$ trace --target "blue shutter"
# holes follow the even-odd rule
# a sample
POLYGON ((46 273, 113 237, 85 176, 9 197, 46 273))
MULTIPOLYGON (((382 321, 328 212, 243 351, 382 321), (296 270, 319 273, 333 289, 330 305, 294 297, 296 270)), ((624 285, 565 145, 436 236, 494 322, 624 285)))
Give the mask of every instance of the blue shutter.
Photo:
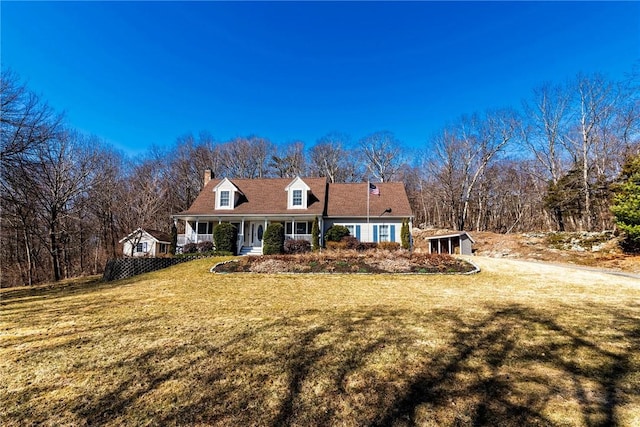
POLYGON ((355 228, 355 236, 358 241, 360 241, 361 235, 361 229, 360 225, 356 225, 355 228))
POLYGON ((395 242, 395 225, 390 225, 390 240, 391 242, 395 242))
POLYGON ((375 225, 373 227, 373 240, 374 242, 378 242, 378 227, 379 226, 375 225))

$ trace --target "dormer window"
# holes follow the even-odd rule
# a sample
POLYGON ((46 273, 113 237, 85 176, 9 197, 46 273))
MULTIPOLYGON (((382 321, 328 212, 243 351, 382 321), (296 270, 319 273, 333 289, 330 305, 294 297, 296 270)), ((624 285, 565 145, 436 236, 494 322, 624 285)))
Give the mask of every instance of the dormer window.
POLYGON ((219 184, 215 186, 213 190, 215 193, 215 205, 216 209, 230 210, 234 209, 237 202, 239 191, 237 187, 227 178, 224 178, 219 184))
POLYGON ((287 193, 287 197, 288 201, 287 203, 288 209, 307 209, 308 197, 311 189, 300 177, 296 177, 293 181, 289 183, 285 189, 287 193))
POLYGON ((293 190, 292 201, 292 206, 297 207, 303 207, 302 190, 293 190))
POLYGON ((229 191, 224 190, 220 192, 220 207, 230 207, 230 191, 229 191))

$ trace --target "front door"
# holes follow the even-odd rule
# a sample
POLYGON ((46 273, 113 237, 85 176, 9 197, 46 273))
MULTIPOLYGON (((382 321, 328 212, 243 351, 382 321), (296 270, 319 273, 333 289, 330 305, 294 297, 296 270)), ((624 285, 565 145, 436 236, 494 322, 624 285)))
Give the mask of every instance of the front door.
POLYGON ((264 232, 264 223, 260 222, 252 222, 247 224, 247 228, 248 232, 245 240, 247 246, 258 247, 262 247, 262 240, 264 232))
POLYGON ((262 245, 262 241, 264 230, 263 226, 264 227, 262 223, 260 223, 255 225, 255 228, 252 224, 252 230, 254 230, 253 241, 253 246, 257 247, 261 247, 262 245))

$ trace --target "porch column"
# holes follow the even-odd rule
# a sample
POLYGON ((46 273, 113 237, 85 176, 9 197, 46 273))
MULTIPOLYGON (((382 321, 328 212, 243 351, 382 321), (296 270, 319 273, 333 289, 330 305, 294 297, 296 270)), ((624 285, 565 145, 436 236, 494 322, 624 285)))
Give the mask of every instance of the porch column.
POLYGON ((437 240, 438 244, 438 254, 441 254, 442 253, 441 246, 441 239, 438 238, 437 240))
POLYGON ((244 246, 245 238, 244 232, 245 228, 245 220, 243 217, 241 221, 241 226, 240 233, 242 236, 242 241, 240 242, 241 246, 244 246))
POLYGON ((450 236, 448 239, 448 252, 451 256, 452 252, 452 241, 450 236))
POLYGON ((197 218, 196 222, 195 235, 195 243, 199 243, 199 236, 198 232, 199 228, 199 221, 197 218))
POLYGON ((292 239, 295 240, 295 218, 292 218, 292 239))
POLYGON ((268 224, 268 220, 269 219, 265 218, 264 223, 263 238, 261 240, 261 245, 264 246, 263 242, 264 240, 264 234, 266 231, 268 224))

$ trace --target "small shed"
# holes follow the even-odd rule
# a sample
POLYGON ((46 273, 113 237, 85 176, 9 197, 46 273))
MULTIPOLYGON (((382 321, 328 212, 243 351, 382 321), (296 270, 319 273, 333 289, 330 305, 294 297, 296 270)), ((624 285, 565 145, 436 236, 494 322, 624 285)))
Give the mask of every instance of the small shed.
POLYGON ((140 257, 144 256, 151 257, 155 257, 164 254, 168 254, 171 243, 171 235, 162 231, 139 228, 122 239, 118 242, 123 244, 123 254, 126 256, 140 257))
POLYGON ((472 246, 475 242, 467 232, 464 231, 455 233, 443 235, 438 235, 426 237, 429 253, 440 254, 472 255, 472 246))

